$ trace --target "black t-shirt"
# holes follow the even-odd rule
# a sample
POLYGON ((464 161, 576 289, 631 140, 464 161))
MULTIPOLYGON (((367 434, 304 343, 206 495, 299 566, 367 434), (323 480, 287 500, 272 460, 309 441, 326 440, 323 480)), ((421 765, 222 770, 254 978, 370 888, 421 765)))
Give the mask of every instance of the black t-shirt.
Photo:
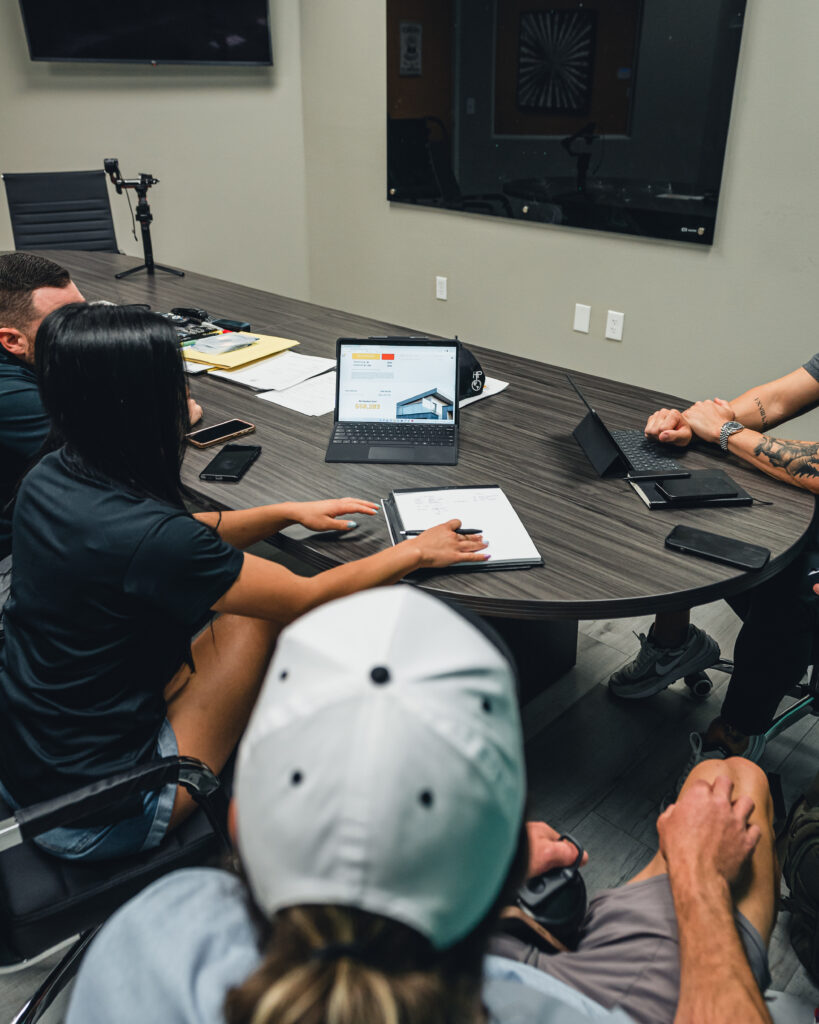
POLYGON ((18 493, 13 520, 13 567, 10 597, 5 610, 6 641, 0 654, 0 779, 20 806, 55 796, 150 758, 165 714, 164 688, 185 659, 191 634, 207 620, 212 605, 230 588, 241 570, 243 554, 185 512, 155 500, 142 498, 80 470, 62 449, 45 457, 26 477, 18 493))
POLYGON ((8 555, 11 549, 10 524, 3 514, 3 509, 11 497, 18 480, 48 435, 49 421, 42 405, 33 368, 22 362, 0 347, 0 559, 8 555))

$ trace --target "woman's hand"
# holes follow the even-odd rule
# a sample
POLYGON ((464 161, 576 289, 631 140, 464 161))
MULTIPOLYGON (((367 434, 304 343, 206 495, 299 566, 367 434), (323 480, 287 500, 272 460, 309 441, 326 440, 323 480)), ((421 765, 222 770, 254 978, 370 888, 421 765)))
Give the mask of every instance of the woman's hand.
POLYGON ((488 546, 480 534, 464 535, 454 532, 462 526, 460 519, 454 519, 425 531, 417 536, 403 542, 418 547, 421 552, 421 568, 442 568, 458 562, 472 561, 483 562, 490 557, 482 551, 488 546))
MULTIPOLYGON (((566 840, 560 840, 559 833, 544 822, 531 821, 526 823, 529 848, 529 861, 527 878, 532 878, 555 868, 567 867, 574 864, 579 852, 574 844, 566 840)), ((588 855, 585 851, 581 863, 585 865, 588 860, 588 855)))
POLYGON ((349 530, 357 526, 357 522, 342 517, 357 514, 375 515, 379 507, 377 504, 363 499, 344 498, 305 502, 287 503, 288 514, 293 520, 314 531, 338 530, 343 531, 349 530))

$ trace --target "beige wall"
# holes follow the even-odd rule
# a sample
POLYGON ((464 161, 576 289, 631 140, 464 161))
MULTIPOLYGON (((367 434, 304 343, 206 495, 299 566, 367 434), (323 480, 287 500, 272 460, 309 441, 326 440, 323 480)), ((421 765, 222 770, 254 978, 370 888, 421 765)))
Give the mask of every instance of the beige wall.
POLYGON ((311 299, 320 302, 529 356, 691 396, 734 395, 748 386, 791 370, 819 349, 813 297, 818 285, 816 248, 819 235, 819 134, 812 128, 819 89, 815 44, 819 36, 819 5, 813 0, 749 0, 715 243, 710 249, 672 243, 389 205, 385 199, 385 5, 383 0, 312 1, 301 4, 311 299), (626 312, 624 342, 615 344, 602 338, 607 308, 626 312), (587 337, 571 330, 576 301, 592 304, 592 332, 587 337), (449 301, 434 299, 435 274, 449 277, 449 301))
MULTIPOLYGON (((151 227, 155 260, 303 298, 308 297, 300 55, 298 3, 272 1, 274 68, 222 68, 125 65, 32 63, 29 59, 18 4, 7 0, 0 3, 0 171, 75 170, 102 167, 103 157, 117 156, 123 176, 134 177, 145 170, 161 180, 147 195, 155 219, 151 227)), ((120 249, 141 256, 141 242, 134 242, 126 199, 110 190, 120 249)), ((0 249, 13 247, 6 202, 0 197, 0 249)))
MULTIPOLYGON (((32 64, 27 57, 16 3, 0 3, 0 170, 96 167, 106 155, 117 155, 126 175, 148 169, 163 181, 151 191, 156 259, 425 330, 692 396, 733 395, 745 386, 789 371, 819 348, 814 319, 819 221, 819 136, 813 125, 819 81, 814 41, 819 37, 819 5, 813 0, 749 0, 715 244, 711 249, 420 209, 390 207, 385 198, 385 0, 271 0, 276 68, 251 70, 32 64), (602 339, 607 308, 626 312, 624 342, 602 339), (592 304, 592 333, 586 337, 570 330, 575 301, 592 304), (449 277, 448 302, 434 299, 434 275, 449 277)), ((113 197, 120 246, 135 255, 141 250, 128 233, 124 198, 113 197)), ((0 249, 12 244, 4 205, 0 200, 0 249)), ((819 417, 801 431, 819 436, 819 417)))

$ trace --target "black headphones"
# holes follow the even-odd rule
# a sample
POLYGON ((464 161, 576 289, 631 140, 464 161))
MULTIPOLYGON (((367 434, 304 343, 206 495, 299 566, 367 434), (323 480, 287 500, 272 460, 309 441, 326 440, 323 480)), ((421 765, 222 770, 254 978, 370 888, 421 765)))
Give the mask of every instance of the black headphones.
POLYGON ((552 933, 559 940, 570 947, 575 943, 587 909, 587 897, 585 884, 579 870, 584 853, 583 847, 570 834, 561 834, 559 839, 569 841, 577 848, 578 854, 573 864, 567 867, 556 868, 528 880, 518 891, 516 902, 525 914, 552 933))

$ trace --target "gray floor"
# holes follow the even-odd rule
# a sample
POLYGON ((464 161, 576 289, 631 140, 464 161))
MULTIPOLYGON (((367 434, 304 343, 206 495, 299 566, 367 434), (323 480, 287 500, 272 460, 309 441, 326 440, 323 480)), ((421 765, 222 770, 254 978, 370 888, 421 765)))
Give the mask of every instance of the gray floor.
MULTIPOLYGON (((707 700, 698 704, 681 682, 648 700, 627 705, 610 699, 604 683, 610 674, 631 658, 637 645, 632 630, 647 631, 650 619, 581 622, 577 666, 523 710, 530 778, 531 815, 545 820, 557 828, 573 832, 592 854, 584 874, 590 891, 618 884, 635 874, 656 850, 655 822, 658 804, 688 757, 687 735, 692 729, 704 727, 717 711, 727 678, 714 672, 715 690, 707 700)), ((816 719, 808 718, 772 743, 762 762, 764 769, 781 773, 788 805, 801 792, 819 767, 819 731, 816 719)), ((811 984, 792 951, 787 936, 787 915, 780 916, 769 953, 775 987, 819 1004, 819 990, 811 984)), ((6 1022, 47 971, 45 963, 13 976, 0 975, 0 1022, 6 1022)), ((719 603, 696 610, 693 620, 717 639, 723 651, 730 654, 739 623, 724 603, 719 603)))

